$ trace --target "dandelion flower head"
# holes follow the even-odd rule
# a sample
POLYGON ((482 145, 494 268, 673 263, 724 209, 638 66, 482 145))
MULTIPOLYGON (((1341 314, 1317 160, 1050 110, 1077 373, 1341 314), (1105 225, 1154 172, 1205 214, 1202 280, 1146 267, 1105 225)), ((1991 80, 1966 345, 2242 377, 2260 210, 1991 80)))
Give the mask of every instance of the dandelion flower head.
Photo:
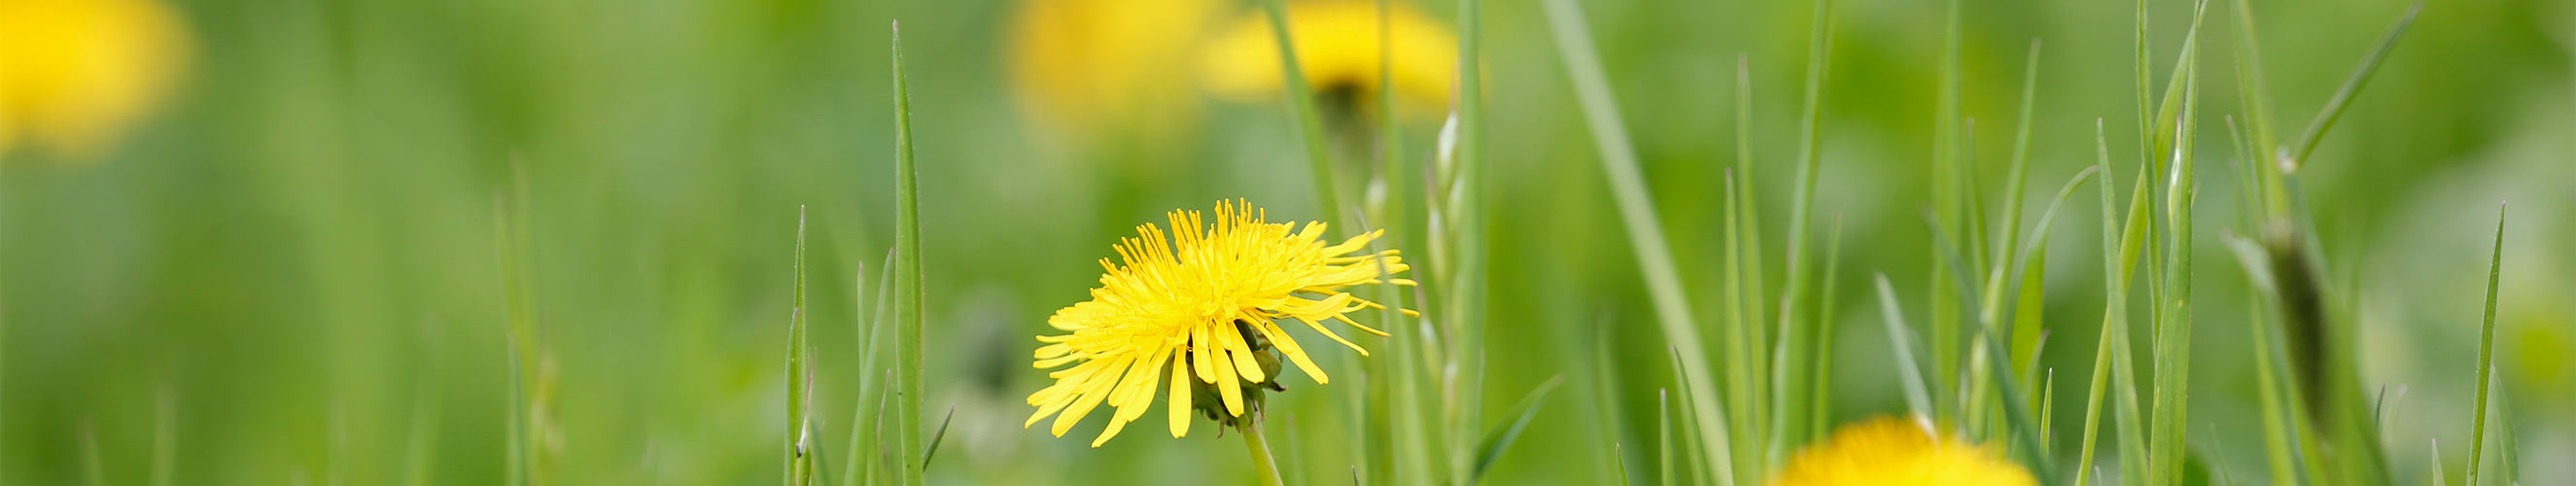
POLYGON ((1367 251, 1367 245, 1383 233, 1376 230, 1327 245, 1325 223, 1267 223, 1263 212, 1244 203, 1219 202, 1212 221, 1204 221, 1196 210, 1169 213, 1170 234, 1149 223, 1115 247, 1121 262, 1100 261, 1106 272, 1089 300, 1058 310, 1047 323, 1065 334, 1037 337, 1044 344, 1034 352, 1036 369, 1053 369, 1054 384, 1029 396, 1027 402, 1037 408, 1024 427, 1055 414, 1051 432, 1059 437, 1101 404, 1115 408, 1111 421, 1091 445, 1099 447, 1145 413, 1159 391, 1165 392, 1173 437, 1186 436, 1194 398, 1210 387, 1223 408, 1205 407, 1220 418, 1245 416, 1247 405, 1257 407, 1260 387, 1275 389, 1278 366, 1273 349, 1320 385, 1330 379, 1280 323, 1297 322, 1365 355, 1366 351, 1329 329, 1323 321, 1335 321, 1382 337, 1388 334, 1353 321, 1348 313, 1382 306, 1342 291, 1349 286, 1385 283, 1411 285, 1411 280, 1381 278, 1409 269, 1394 250, 1367 251))
POLYGON ((1939 437, 1921 423, 1886 416, 1842 427, 1826 442, 1801 450, 1767 485, 1773 486, 2031 486, 2037 483, 2025 469, 2005 458, 1998 449, 1939 437))

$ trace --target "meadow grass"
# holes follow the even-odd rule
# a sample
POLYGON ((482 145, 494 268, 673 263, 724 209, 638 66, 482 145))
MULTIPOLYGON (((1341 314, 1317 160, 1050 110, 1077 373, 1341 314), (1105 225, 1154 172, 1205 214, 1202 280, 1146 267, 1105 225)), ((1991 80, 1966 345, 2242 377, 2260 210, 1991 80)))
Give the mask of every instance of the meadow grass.
MULTIPOLYGON (((2146 0, 2137 2, 2134 81, 2138 149, 2130 171, 2115 165, 2109 127, 2095 119, 2093 163, 2073 173, 2025 225, 2043 76, 2040 39, 2028 42, 2002 184, 1987 188, 1962 93, 1966 88, 1962 0, 1947 1, 1939 75, 1933 87, 1932 161, 1918 250, 1930 256, 1923 285, 1898 285, 1883 267, 1866 271, 1888 350, 1904 408, 1943 438, 1993 445, 2040 485, 2112 483, 2161 486, 2234 482, 2215 428, 2193 439, 2194 342, 2197 326, 2207 282, 2195 281, 2195 253, 2209 224, 2200 217, 2202 82, 2208 0, 2194 1, 2188 30, 2162 76, 2156 76, 2146 0), (2044 321, 2053 228, 2086 183, 2098 194, 2103 314, 2085 382, 2081 428, 2070 447, 2056 428, 2058 370, 2045 365, 2054 326, 2044 321), (1908 289, 1926 313, 1908 315, 1908 289), (2108 462, 2096 460, 2102 440, 2112 441, 2108 462), (2116 175, 2133 176, 2125 198, 2116 175)), ((1738 56, 1733 74, 1734 164, 1718 164, 1717 245, 1683 246, 1663 215, 1582 3, 1546 0, 1541 7, 1649 305, 1667 373, 1655 388, 1651 465, 1633 471, 1621 417, 1590 417, 1609 467, 1593 472, 1597 482, 1679 484, 1771 484, 1802 452, 1826 445, 1836 426, 1837 277, 1843 270, 1841 217, 1818 232, 1830 74, 1834 63, 1835 3, 1812 2, 1786 226, 1767 233, 1759 206, 1752 76, 1749 58, 1738 56), (1692 250, 1712 252, 1719 275, 1695 276, 1681 263, 1692 250), (1715 293, 1690 293, 1692 282, 1717 283, 1715 293)), ((1341 174, 1293 42, 1285 0, 1264 0, 1280 57, 1293 126, 1308 166, 1318 219, 1352 218, 1344 234, 1384 228, 1429 255, 1420 286, 1372 285, 1394 337, 1333 402, 1349 422, 1310 417, 1277 423, 1278 449, 1257 416, 1241 428, 1256 479, 1264 484, 1337 482, 1345 469, 1355 484, 1478 484, 1497 481, 1494 469, 1555 409, 1610 415, 1621 410, 1610 330, 1565 348, 1589 367, 1548 376, 1500 410, 1488 406, 1487 358, 1496 190, 1486 148, 1480 1, 1458 1, 1458 97, 1431 157, 1408 157, 1395 107, 1391 42, 1380 42, 1378 162, 1371 173, 1341 174), (1344 198, 1336 180, 1369 177, 1384 197, 1344 198), (1326 436, 1298 424, 1346 424, 1350 443, 1299 444, 1326 436)), ((2238 115, 2224 115, 2241 217, 2216 239, 2241 268, 2254 295, 2245 309, 2266 479, 2275 484, 2393 484, 2381 423, 2390 399, 2366 403, 2355 357, 2354 291, 2333 289, 2295 177, 2412 23, 2421 4, 2401 15, 2295 140, 2279 141, 2249 2, 2231 0, 2238 115)), ((894 137, 895 243, 882 264, 851 273, 854 356, 826 364, 810 336, 819 301, 808 301, 807 213, 798 206, 785 356, 781 471, 788 486, 924 484, 959 409, 924 430, 925 354, 930 324, 919 174, 902 36, 898 25, 889 31, 894 137), (825 450, 818 386, 855 382, 846 443, 836 459, 825 450)), ((509 380, 502 479, 513 486, 578 482, 558 477, 555 359, 531 284, 529 190, 522 172, 492 206, 509 380)), ((2516 484, 2520 452, 2494 346, 2506 214, 2500 206, 2490 260, 2463 485, 2516 484)), ((437 447, 442 416, 435 387, 423 385, 411 411, 402 475, 409 484, 436 484, 437 447)), ((155 393, 147 484, 179 484, 180 399, 166 382, 155 393)), ((75 453, 88 484, 107 484, 121 458, 105 451, 95 425, 81 423, 75 453)), ((325 458, 343 457, 348 419, 335 407, 328 419, 325 458)), ((320 483, 347 483, 348 465, 326 460, 320 483)), ((2432 442, 2431 483, 2450 484, 2437 442, 2432 442)))

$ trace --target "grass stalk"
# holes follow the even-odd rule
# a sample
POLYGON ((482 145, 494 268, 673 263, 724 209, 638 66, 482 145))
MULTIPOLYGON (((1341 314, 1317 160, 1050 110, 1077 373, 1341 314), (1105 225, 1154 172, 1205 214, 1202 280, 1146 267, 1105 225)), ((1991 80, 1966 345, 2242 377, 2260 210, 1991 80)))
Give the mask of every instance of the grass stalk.
POLYGON ((880 266, 880 278, 873 307, 866 304, 870 302, 865 267, 861 268, 854 279, 854 303, 859 305, 852 315, 857 316, 860 360, 859 373, 861 378, 853 407, 850 436, 846 451, 845 468, 842 484, 846 486, 859 486, 864 479, 874 478, 869 472, 874 461, 867 460, 875 455, 865 453, 873 443, 863 441, 863 433, 872 422, 867 397, 877 395, 885 380, 878 379, 878 362, 881 355, 879 344, 889 305, 887 298, 891 296, 892 260, 894 256, 890 251, 886 264, 880 266))
POLYGON ((794 279, 791 313, 788 329, 789 339, 786 364, 787 414, 785 484, 789 486, 807 486, 814 482, 811 411, 813 376, 808 359, 807 329, 805 307, 806 260, 806 220, 804 210, 800 205, 794 261, 794 279))
POLYGON ((923 388, 923 361, 926 299, 923 287, 923 261, 925 249, 921 241, 917 172, 910 120, 909 96, 904 67, 900 28, 897 22, 891 26, 891 47, 897 176, 897 242, 895 323, 899 356, 895 366, 897 378, 896 455, 899 480, 906 486, 917 486, 923 482, 921 464, 912 459, 921 456, 919 420, 923 388))
MULTIPOLYGON (((1599 152, 1599 158, 1647 287, 1662 331, 1678 355, 1677 362, 1689 376, 1710 377, 1707 355, 1670 249, 1615 102, 1583 16, 1572 0, 1548 0, 1545 4, 1550 25, 1599 152)), ((1708 450, 1706 460, 1717 468, 1721 484, 1735 484, 1729 431, 1711 386, 1686 387, 1698 433, 1708 450)))
POLYGON ((1920 367, 1915 360, 1914 341, 1909 337, 1894 290, 1883 273, 1874 275, 1883 317, 1900 376, 1906 400, 1912 415, 1927 416, 1932 408, 1931 398, 1920 367))
POLYGON ((1809 437, 1825 437, 1830 426, 1832 406, 1832 373, 1835 353, 1836 321, 1834 314, 1841 233, 1841 217, 1837 215, 1828 232, 1820 304, 1817 308, 1818 317, 1815 321, 1817 340, 1814 345, 1812 371, 1814 392, 1805 435, 1809 437))
POLYGON ((2463 486, 2477 486, 2484 450, 2487 414, 2493 368, 2493 350, 2501 255, 2505 224, 2506 206, 2500 204, 2494 245, 2491 255, 2490 273, 2487 285, 2477 373, 2477 394, 2472 429, 2471 454, 2465 476, 2463 486))
POLYGON ((1807 421, 1803 404, 1812 403, 1814 370, 1803 369, 1812 363, 1820 325, 1799 313, 1813 291, 1813 256, 1809 249, 1815 195, 1821 162, 1821 118, 1832 50, 1833 0, 1814 0, 1800 120, 1799 157, 1787 247, 1788 267, 1778 315, 1785 369, 1774 376, 1786 376, 1788 380, 1777 383, 1784 388, 1773 396, 1775 404, 1767 457, 1770 462, 1779 462, 1787 450, 1806 442, 1800 435, 1807 421))
POLYGON ((1340 199, 1334 180, 1331 151, 1311 88, 1301 67, 1283 0, 1264 0, 1261 4, 1266 12, 1282 65, 1283 81, 1312 173, 1318 215, 1339 215, 1340 199))
POLYGON ((2310 124, 2295 146, 2294 156, 2283 160, 2283 173, 2295 173, 2313 153, 2325 133, 2337 121, 2352 99, 2367 83, 2420 12, 2424 4, 2419 0, 2411 5, 2392 25, 2379 41, 2364 57, 2361 63, 2331 97, 2310 124))

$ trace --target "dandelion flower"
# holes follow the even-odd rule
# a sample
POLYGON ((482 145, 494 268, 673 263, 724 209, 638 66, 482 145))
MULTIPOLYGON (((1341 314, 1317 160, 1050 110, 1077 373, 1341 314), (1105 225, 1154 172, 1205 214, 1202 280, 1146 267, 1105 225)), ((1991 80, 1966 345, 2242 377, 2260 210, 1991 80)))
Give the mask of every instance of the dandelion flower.
MULTIPOLYGON (((1381 276, 1408 270, 1395 250, 1368 252, 1363 249, 1383 231, 1368 232, 1331 245, 1319 239, 1325 234, 1325 223, 1266 223, 1262 211, 1240 202, 1219 202, 1212 225, 1203 224, 1199 211, 1171 211, 1169 235, 1150 223, 1115 247, 1123 262, 1100 261, 1106 272, 1089 300, 1058 310, 1047 323, 1066 334, 1036 337, 1043 345, 1034 352, 1035 369, 1060 369, 1048 375, 1058 382, 1027 397, 1036 410, 1024 427, 1055 414, 1051 432, 1059 437, 1102 403, 1116 408, 1106 430, 1091 443, 1097 448, 1147 411, 1158 391, 1167 391, 1171 433, 1182 438, 1189 428, 1189 410, 1199 409, 1225 422, 1257 409, 1262 389, 1281 390, 1275 381, 1279 367, 1274 349, 1320 385, 1329 379, 1279 322, 1294 321, 1365 355, 1366 351, 1327 328, 1322 321, 1337 321, 1381 337, 1388 334, 1350 320, 1348 313, 1382 306, 1341 291, 1350 286, 1381 283, 1381 276), (1212 393, 1221 409, 1204 403, 1202 393, 1212 393)), ((1410 286, 1410 280, 1392 279, 1383 281, 1410 286)))
POLYGON ((1767 484, 1773 486, 2030 486, 2037 483, 2025 469, 2003 457, 1998 449, 1941 438, 1918 422, 1883 417, 1842 427, 1826 442, 1801 451, 1767 484))
POLYGON ((6 154, 13 141, 23 139, 75 158, 87 158, 108 145, 161 98, 181 64, 185 36, 175 13, 153 0, 0 0, 0 154, 6 154))
MULTIPOLYGON (((1317 94, 1353 102, 1374 98, 1381 83, 1382 54, 1392 54, 1386 63, 1401 113, 1435 113, 1448 103, 1456 66, 1458 40, 1450 29, 1399 0, 1387 5, 1385 32, 1381 32, 1380 13, 1376 2, 1356 0, 1309 0, 1289 2, 1286 6, 1290 33, 1304 76, 1317 94)), ((1207 76, 1210 89, 1221 96, 1254 102, 1273 101, 1285 88, 1275 33, 1266 16, 1256 12, 1227 29, 1208 46, 1207 76)))

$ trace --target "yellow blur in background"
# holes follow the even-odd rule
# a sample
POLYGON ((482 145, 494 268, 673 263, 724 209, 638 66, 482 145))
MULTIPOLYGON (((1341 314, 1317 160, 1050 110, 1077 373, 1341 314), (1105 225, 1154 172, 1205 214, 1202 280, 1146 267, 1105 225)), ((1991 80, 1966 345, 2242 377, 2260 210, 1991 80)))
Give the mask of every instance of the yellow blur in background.
POLYGON ((94 159, 111 146, 166 95, 186 61, 187 43, 185 30, 169 7, 150 0, 0 0, 0 158, 18 143, 45 148, 73 160, 94 159))

